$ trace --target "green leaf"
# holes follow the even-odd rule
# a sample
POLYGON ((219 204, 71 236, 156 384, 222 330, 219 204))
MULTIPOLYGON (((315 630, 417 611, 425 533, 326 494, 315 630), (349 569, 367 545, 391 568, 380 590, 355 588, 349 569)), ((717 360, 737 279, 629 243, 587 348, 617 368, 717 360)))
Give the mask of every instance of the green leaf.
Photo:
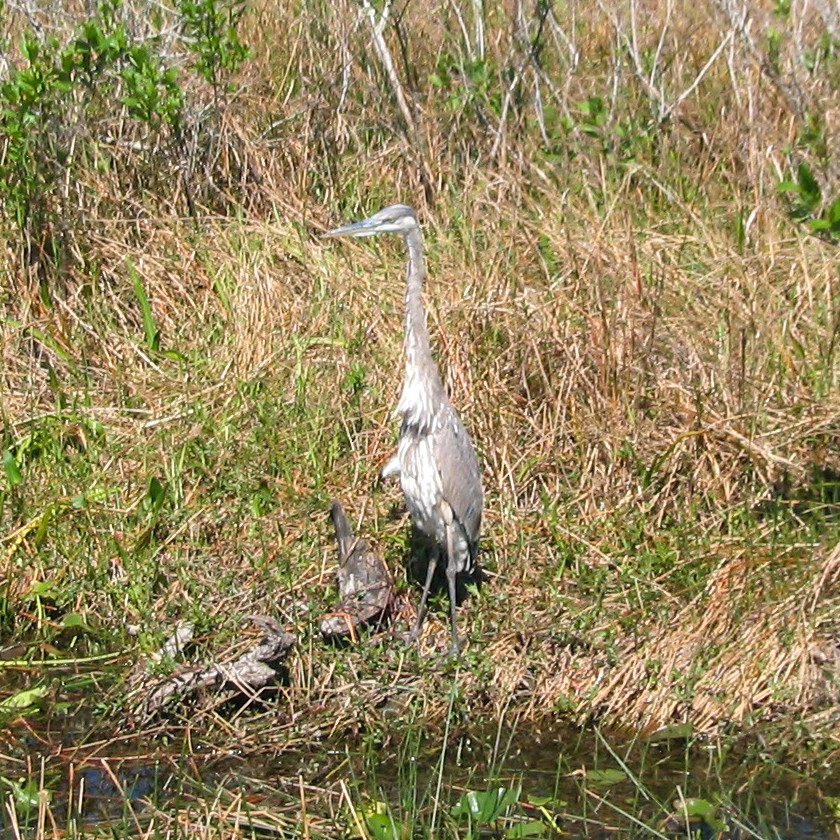
POLYGON ((455 816, 469 815, 472 820, 481 824, 493 822, 509 808, 518 802, 521 789, 520 787, 509 789, 500 787, 495 789, 484 791, 469 791, 463 794, 459 802, 453 808, 451 813, 455 816))
POLYGON ((0 714, 14 712, 20 712, 35 706, 39 700, 45 697, 48 693, 48 687, 41 685, 29 689, 18 692, 3 700, 0 700, 0 714))
POLYGON ((3 453, 2 458, 3 467, 9 484, 12 488, 22 483, 23 478, 17 462, 10 450, 6 449, 3 453))
POLYGON ((690 818, 695 818, 704 819, 715 814, 716 810, 716 806, 704 799, 694 798, 687 798, 681 803, 683 812, 690 818))
POLYGON ((603 770, 594 770, 586 771, 586 777, 587 781, 594 784, 609 785, 613 785, 627 780, 627 776, 625 772, 621 770, 612 768, 608 768, 603 770))
POLYGON ((64 628, 71 629, 76 628, 89 629, 84 617, 79 613, 68 613, 63 618, 61 623, 64 628))
POLYGON ((827 209, 824 215, 829 222, 832 230, 837 230, 840 225, 840 197, 837 197, 827 209))
POLYGON ((804 161, 799 164, 797 172, 801 197, 808 203, 811 208, 815 207, 819 203, 821 196, 821 190, 818 182, 811 171, 808 165, 804 161))
POLYGON ((152 476, 149 481, 147 496, 153 510, 158 510, 162 505, 166 497, 166 489, 162 482, 157 477, 152 476))
POLYGON ((524 822, 515 824, 506 831, 504 837, 509 838, 541 837, 548 836, 549 828, 546 824, 539 820, 531 820, 524 822))
POLYGON ((25 37, 21 46, 21 51, 29 63, 32 64, 36 61, 40 51, 38 42, 34 36, 25 37))
POLYGON ((722 832, 727 830, 727 823, 718 815, 718 806, 706 800, 698 798, 687 798, 675 804, 680 812, 686 816, 689 820, 701 821, 713 829, 717 832, 722 832))
POLYGON ((48 506, 41 515, 39 523, 35 533, 33 541, 36 547, 40 548, 44 542, 49 532, 50 526, 53 522, 55 509, 53 506, 48 506))
POLYGON ((56 594, 56 589, 54 583, 48 580, 35 581, 30 588, 29 594, 37 598, 44 598, 53 599, 56 594))
POLYGON ((153 312, 140 275, 130 259, 127 264, 129 274, 132 280, 133 288, 141 310, 147 348, 153 351, 158 351, 160 343, 160 333, 155 323, 153 312))
POLYGON ((373 813, 365 815, 365 823, 372 836, 376 840, 399 840, 401 833, 400 828, 390 815, 386 813, 373 813))
POLYGON ((24 813, 39 806, 39 786, 34 778, 29 778, 28 780, 20 779, 16 781, 0 776, 0 782, 11 790, 16 810, 20 810, 24 813))

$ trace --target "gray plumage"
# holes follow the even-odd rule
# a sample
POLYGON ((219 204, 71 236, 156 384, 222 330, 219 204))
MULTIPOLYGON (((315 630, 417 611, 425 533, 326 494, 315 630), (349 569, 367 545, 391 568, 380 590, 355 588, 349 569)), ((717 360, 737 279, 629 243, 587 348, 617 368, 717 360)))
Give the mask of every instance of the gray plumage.
POLYGON ((420 605, 412 634, 418 636, 424 619, 429 591, 437 563, 441 556, 446 557, 446 574, 449 594, 453 652, 457 653, 459 648, 456 619, 456 578, 459 573, 473 574, 480 532, 484 495, 479 466, 471 440, 444 388, 432 355, 422 298, 422 287, 426 275, 421 233, 414 210, 405 205, 398 204, 387 207, 369 218, 337 228, 324 235, 364 237, 382 233, 397 233, 404 238, 408 255, 406 283, 405 347, 405 379, 396 412, 402 419, 397 453, 390 459, 383 471, 383 476, 398 474, 413 526, 431 540, 432 550, 420 605))
MULTIPOLYGON (((352 556, 354 548, 357 548, 356 542, 342 505, 337 499, 333 499, 330 514, 334 527, 338 547, 339 559, 339 568, 343 567, 346 563, 348 558, 352 556)), ((366 549, 366 545, 362 550, 366 549)))
POLYGON ((325 637, 336 640, 355 636, 357 629, 370 625, 377 626, 385 624, 390 617, 393 597, 393 587, 386 565, 379 555, 373 551, 366 539, 354 537, 341 503, 334 498, 331 509, 331 517, 334 525, 338 547, 339 565, 337 573, 340 601, 336 608, 321 621, 321 632, 325 637))

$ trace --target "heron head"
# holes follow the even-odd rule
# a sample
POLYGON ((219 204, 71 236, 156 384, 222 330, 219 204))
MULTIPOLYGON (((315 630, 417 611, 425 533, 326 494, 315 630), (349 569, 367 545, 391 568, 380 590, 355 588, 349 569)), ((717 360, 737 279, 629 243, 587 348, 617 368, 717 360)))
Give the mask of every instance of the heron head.
POLYGON ((339 227, 322 234, 322 238, 341 236, 366 237, 383 233, 394 233, 405 235, 410 231, 418 228, 417 216, 412 208, 403 204, 394 204, 383 209, 368 218, 339 227))

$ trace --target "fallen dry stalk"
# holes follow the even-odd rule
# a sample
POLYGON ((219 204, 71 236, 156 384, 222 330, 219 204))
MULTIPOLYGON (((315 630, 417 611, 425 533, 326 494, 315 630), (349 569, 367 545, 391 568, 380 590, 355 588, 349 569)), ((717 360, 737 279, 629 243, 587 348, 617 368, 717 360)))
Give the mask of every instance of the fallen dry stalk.
POLYGON ((257 616, 250 619, 265 633, 258 644, 231 662, 222 662, 178 673, 144 692, 134 714, 142 720, 146 720, 164 711, 171 711, 175 702, 184 703, 199 693, 210 692, 227 699, 240 695, 249 698, 257 696, 262 689, 280 680, 283 663, 296 641, 295 637, 283 631, 275 619, 267 616, 257 616))

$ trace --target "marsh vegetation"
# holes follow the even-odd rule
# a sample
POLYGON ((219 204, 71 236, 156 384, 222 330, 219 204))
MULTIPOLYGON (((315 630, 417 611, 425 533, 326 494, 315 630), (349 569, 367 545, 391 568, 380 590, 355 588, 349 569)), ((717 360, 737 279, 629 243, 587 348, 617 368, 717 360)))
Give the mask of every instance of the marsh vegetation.
POLYGON ((0 831, 14 837, 82 833, 156 836, 474 836, 490 831, 529 836, 621 830, 645 836, 700 830, 744 836, 811 831, 784 816, 804 812, 830 823, 836 807, 840 581, 840 170, 834 158, 840 125, 840 18, 829 4, 747 0, 587 2, 284 2, 104 0, 100 5, 9 0, 3 4, 0 70, 0 417, 0 831), (401 568, 409 541, 398 488, 376 482, 395 445, 402 342, 402 252, 398 241, 326 248, 316 234, 398 200, 413 204, 423 222, 430 274, 425 297, 436 358, 480 456, 487 495, 481 558, 489 579, 459 609, 467 643, 460 662, 447 662, 445 596, 416 649, 384 631, 342 648, 323 644, 318 623, 335 602, 336 554, 328 514, 334 496, 386 558, 397 582, 397 629, 410 626, 418 595, 401 568), (204 697, 149 719, 137 714, 137 697, 176 670, 234 659, 258 640, 248 626, 250 615, 271 616, 298 641, 274 690, 257 698, 204 697), (505 744, 557 732, 539 784, 505 744), (105 822, 83 821, 83 777, 126 808, 105 822), (762 793, 786 805, 763 824, 753 805, 762 793), (188 648, 164 649, 165 641, 186 622, 195 628, 188 648), (660 786, 655 769, 667 760, 686 769, 660 786))

